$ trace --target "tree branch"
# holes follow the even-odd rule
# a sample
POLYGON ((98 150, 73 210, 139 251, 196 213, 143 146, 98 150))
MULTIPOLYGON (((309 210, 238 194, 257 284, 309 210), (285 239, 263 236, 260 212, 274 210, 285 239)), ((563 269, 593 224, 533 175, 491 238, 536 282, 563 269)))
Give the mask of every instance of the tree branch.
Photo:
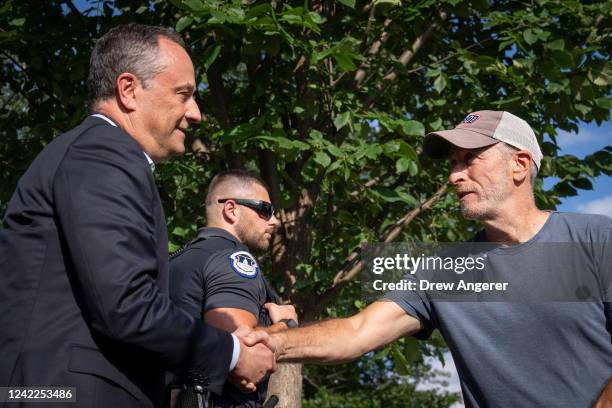
POLYGON ((71 0, 67 0, 63 2, 71 11, 71 12, 80 17, 82 17, 82 15, 71 0))
POLYGON ((356 197, 360 194, 367 188, 369 188, 377 184, 382 180, 383 176, 379 175, 369 180, 364 184, 360 186, 355 190, 348 194, 352 197, 356 197))
MULTIPOLYGON (((398 61, 401 66, 405 67, 410 63, 416 54, 431 35, 436 30, 440 27, 440 23, 446 20, 449 14, 446 11, 441 10, 438 14, 439 20, 430 25, 426 31, 418 37, 416 38, 411 47, 402 53, 398 61)), ((377 85, 377 93, 369 98, 366 103, 366 106, 371 107, 373 104, 383 93, 390 83, 396 79, 398 75, 396 68, 391 68, 383 78, 382 82, 377 85)))
POLYGON ((379 37, 370 47, 368 51, 368 57, 367 61, 360 66, 355 75, 353 79, 353 85, 355 89, 359 88, 363 82, 366 76, 366 71, 374 57, 379 53, 382 46, 388 40, 389 34, 386 30, 391 23, 393 19, 387 18, 383 24, 383 31, 379 37))
MULTIPOLYGON (((359 256, 366 243, 363 242, 347 257, 345 265, 336 275, 331 286, 304 312, 309 321, 319 314, 330 302, 334 300, 342 288, 354 278, 363 269, 363 261, 359 256)), ((387 232, 383 234, 382 241, 386 243, 392 242, 408 224, 414 220, 421 213, 429 209, 445 194, 448 183, 444 183, 431 197, 418 207, 412 210, 394 224, 387 232)))

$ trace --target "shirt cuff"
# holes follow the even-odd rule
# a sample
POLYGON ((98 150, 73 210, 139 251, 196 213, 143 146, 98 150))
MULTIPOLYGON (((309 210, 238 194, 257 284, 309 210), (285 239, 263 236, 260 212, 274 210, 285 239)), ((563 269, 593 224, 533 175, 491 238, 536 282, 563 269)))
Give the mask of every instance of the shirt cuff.
POLYGON ((240 353, 240 343, 236 335, 232 334, 231 334, 233 341, 233 351, 229 369, 230 373, 235 367, 239 359, 240 353))

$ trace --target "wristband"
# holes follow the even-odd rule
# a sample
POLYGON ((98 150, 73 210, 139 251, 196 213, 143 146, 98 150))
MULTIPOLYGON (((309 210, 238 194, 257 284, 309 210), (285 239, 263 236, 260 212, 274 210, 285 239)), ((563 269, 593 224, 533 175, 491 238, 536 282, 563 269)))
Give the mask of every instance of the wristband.
POLYGON ((285 323, 289 329, 290 327, 290 329, 298 327, 298 323, 293 319, 283 319, 278 322, 280 322, 285 323))

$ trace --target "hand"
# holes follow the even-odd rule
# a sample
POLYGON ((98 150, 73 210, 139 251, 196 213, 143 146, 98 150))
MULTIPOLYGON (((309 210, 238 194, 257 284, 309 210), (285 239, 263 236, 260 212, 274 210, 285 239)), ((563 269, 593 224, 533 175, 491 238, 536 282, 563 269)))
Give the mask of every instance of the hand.
POLYGON ((262 331, 252 331, 246 326, 240 326, 233 334, 239 338, 240 342, 240 357, 235 367, 230 376, 229 380, 237 386, 244 393, 254 392, 256 389, 256 384, 262 381, 265 377, 276 369, 276 365, 273 352, 266 345, 269 341, 269 335, 262 331), (248 335, 249 342, 247 345, 243 340, 248 335))
POLYGON ((277 323, 284 319, 292 319, 298 322, 297 314, 294 305, 278 305, 274 303, 267 303, 263 305, 267 310, 270 317, 273 323, 277 323))
POLYGON ((286 341, 284 333, 287 332, 281 332, 270 334, 268 334, 262 330, 254 330, 242 337, 241 340, 245 345, 249 346, 254 345, 260 343, 265 344, 268 349, 272 350, 276 358, 283 350, 286 341))

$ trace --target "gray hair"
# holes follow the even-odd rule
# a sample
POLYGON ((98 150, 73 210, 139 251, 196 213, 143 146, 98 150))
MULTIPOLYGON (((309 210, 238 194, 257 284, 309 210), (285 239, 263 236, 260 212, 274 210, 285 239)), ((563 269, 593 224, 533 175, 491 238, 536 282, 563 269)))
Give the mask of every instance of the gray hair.
POLYGON ((91 54, 89 75, 87 80, 88 94, 88 103, 90 111, 94 109, 97 103, 115 97, 116 80, 119 75, 126 72, 132 73, 138 77, 146 88, 149 80, 166 68, 159 58, 159 38, 163 37, 178 44, 185 49, 185 44, 179 34, 170 28, 131 23, 114 27, 98 40, 91 54))

